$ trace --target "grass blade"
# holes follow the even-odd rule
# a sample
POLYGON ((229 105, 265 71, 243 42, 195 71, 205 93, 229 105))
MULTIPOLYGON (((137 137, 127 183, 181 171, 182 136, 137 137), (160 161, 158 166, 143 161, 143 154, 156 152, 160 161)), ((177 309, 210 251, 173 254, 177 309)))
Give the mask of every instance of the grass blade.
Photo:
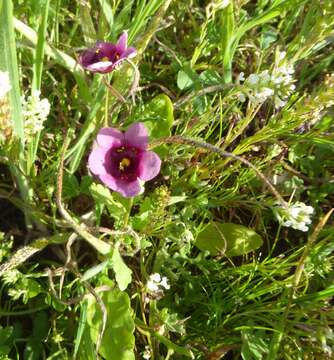
POLYGON ((19 83, 19 76, 16 52, 15 37, 13 25, 13 6, 11 0, 6 0, 0 2, 0 49, 2 49, 2 55, 0 58, 0 69, 8 72, 12 88, 10 92, 11 112, 13 123, 14 134, 20 139, 22 144, 24 140, 24 126, 21 108, 21 103, 20 96, 21 98, 19 83))

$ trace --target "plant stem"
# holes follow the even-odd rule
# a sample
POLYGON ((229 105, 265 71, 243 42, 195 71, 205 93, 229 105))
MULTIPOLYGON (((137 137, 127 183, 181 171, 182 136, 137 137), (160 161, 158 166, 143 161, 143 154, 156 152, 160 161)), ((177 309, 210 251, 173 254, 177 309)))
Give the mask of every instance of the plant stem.
POLYGON ((124 219, 124 223, 123 227, 126 229, 127 227, 130 215, 133 204, 133 198, 130 198, 129 201, 128 206, 128 210, 126 214, 124 219))
POLYGON ((60 213, 70 226, 83 238, 89 243, 99 252, 104 255, 109 254, 112 248, 111 245, 97 238, 88 232, 86 226, 82 224, 78 224, 71 216, 68 211, 64 207, 62 201, 63 172, 63 168, 66 149, 68 148, 70 142, 70 138, 69 131, 66 136, 62 150, 61 155, 58 173, 57 180, 57 186, 56 201, 58 209, 60 213))
POLYGON ((265 176, 262 172, 261 172, 252 164, 247 160, 242 157, 226 151, 224 151, 217 147, 208 143, 189 138, 182 136, 176 135, 173 136, 162 138, 155 141, 150 144, 150 148, 158 146, 162 144, 168 143, 172 143, 183 144, 199 148, 202 148, 217 154, 225 158, 231 158, 239 161, 247 166, 253 170, 261 181, 265 184, 283 207, 287 209, 288 207, 286 202, 275 188, 265 176))

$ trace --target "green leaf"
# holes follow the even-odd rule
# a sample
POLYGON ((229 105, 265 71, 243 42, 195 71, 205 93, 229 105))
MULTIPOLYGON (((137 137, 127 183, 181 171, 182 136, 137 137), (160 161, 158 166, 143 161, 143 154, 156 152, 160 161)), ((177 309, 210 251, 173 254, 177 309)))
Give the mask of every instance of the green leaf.
POLYGON ((126 208, 119 202, 116 202, 113 197, 113 196, 109 190, 109 189, 100 184, 96 184, 95 183, 91 184, 90 189, 91 194, 95 200, 99 205, 105 205, 107 208, 111 216, 117 220, 119 220, 123 219, 127 212, 126 208))
POLYGON ((81 302, 80 313, 80 317, 78 323, 78 327, 74 344, 75 344, 73 355, 73 360, 77 359, 77 355, 80 353, 84 359, 91 360, 96 359, 94 346, 86 328, 87 322, 87 314, 88 306, 87 302, 81 302))
MULTIPOLYGON (((111 291, 103 293, 101 297, 107 309, 107 322, 106 329, 104 334, 99 352, 106 360, 134 360, 135 358, 133 350, 135 345, 134 330, 134 322, 131 314, 132 310, 130 304, 130 299, 127 293, 121 291, 115 288, 111 291)), ((88 297, 87 318, 87 325, 85 330, 86 342, 89 338, 92 344, 96 344, 102 323, 102 315, 100 307, 93 296, 88 297)), ((88 357, 82 356, 82 360, 88 357)))
MULTIPOLYGON (((7 344, 11 337, 13 332, 13 327, 9 326, 3 328, 0 324, 0 346, 3 346, 7 344)), ((1 355, 1 351, 0 353, 1 355)))
POLYGON ((43 350, 43 345, 44 341, 48 334, 49 326, 48 316, 46 312, 38 312, 34 318, 33 323, 33 328, 32 335, 29 339, 26 345, 24 353, 24 359, 36 360, 41 359, 43 350))
POLYGON ((242 331, 242 344, 241 355, 244 360, 259 360, 263 359, 265 354, 269 352, 268 344, 263 340, 265 336, 264 332, 253 333, 249 331, 242 331))
POLYGON ((141 109, 136 111, 134 115, 130 117, 131 122, 142 121, 148 129, 150 138, 158 138, 170 135, 170 130, 173 124, 174 120, 173 110, 173 106, 172 102, 168 96, 164 94, 160 94, 152 99, 151 101, 144 105, 141 109))
POLYGON ((81 280, 84 281, 86 281, 95 276, 106 269, 106 268, 110 267, 110 263, 109 260, 105 260, 97 265, 90 268, 84 273, 81 280))
POLYGON ((35 280, 30 278, 23 278, 21 282, 20 283, 20 287, 27 290, 23 293, 23 302, 26 303, 30 300, 29 299, 33 298, 40 294, 42 292, 42 288, 40 284, 35 280))
POLYGON ((244 255, 259 248, 263 242, 262 238, 253 230, 241 225, 230 223, 225 223, 211 222, 198 236, 195 244, 201 251, 209 251, 211 255, 216 255, 220 253, 230 257, 244 255))
POLYGON ((270 45, 276 41, 278 36, 276 31, 270 27, 269 26, 265 26, 262 32, 260 42, 261 49, 267 49, 270 45))
MULTIPOLYGON (((136 111, 134 113, 129 119, 128 125, 135 122, 139 121, 144 123, 148 130, 149 136, 152 139, 157 139, 162 137, 166 137, 172 135, 170 130, 173 124, 174 120, 173 109, 173 105, 171 100, 168 96, 164 94, 160 94, 152 99, 152 100, 136 111)), ((163 157, 168 151, 168 147, 164 145, 158 147, 153 150, 163 157)))
POLYGON ((79 195, 80 193, 80 186, 78 181, 75 175, 69 173, 65 173, 63 180, 63 195, 64 199, 70 199, 79 195))
POLYGON ((188 75, 188 73, 183 70, 179 70, 179 71, 177 75, 177 85, 180 90, 184 90, 190 88, 194 83, 193 79, 188 75))
POLYGON ((115 273, 115 275, 116 281, 119 287, 122 291, 126 289, 129 284, 131 283, 132 277, 132 272, 130 268, 125 264, 120 254, 117 246, 115 246, 111 260, 112 267, 115 273))
POLYGON ((47 31, 47 25, 49 10, 49 6, 50 0, 46 0, 44 5, 42 6, 41 17, 41 21, 38 30, 38 36, 35 51, 34 58, 33 71, 32 90, 40 90, 41 86, 42 75, 43 67, 43 63, 45 47, 47 31))
POLYGON ((184 347, 177 345, 164 336, 156 332, 154 332, 153 335, 163 344, 170 350, 171 350, 176 353, 180 354, 188 358, 194 359, 195 357, 191 350, 188 349, 184 347))
POLYGON ((110 5, 107 1, 103 0, 99 0, 100 5, 105 18, 108 24, 110 32, 112 30, 114 21, 113 11, 110 5))
POLYGON ((21 108, 21 98, 19 84, 19 77, 16 50, 15 37, 13 23, 13 5, 11 0, 0 1, 0 47, 1 51, 0 62, 0 70, 8 71, 12 88, 9 94, 10 95, 11 109, 11 113, 13 121, 14 132, 17 137, 20 138, 23 144, 24 138, 24 126, 21 108))

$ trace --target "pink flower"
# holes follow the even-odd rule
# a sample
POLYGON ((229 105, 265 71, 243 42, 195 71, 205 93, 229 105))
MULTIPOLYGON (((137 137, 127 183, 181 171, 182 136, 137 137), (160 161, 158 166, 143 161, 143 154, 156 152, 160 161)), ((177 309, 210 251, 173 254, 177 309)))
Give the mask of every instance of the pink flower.
POLYGON ((80 55, 79 62, 84 68, 92 72, 107 73, 113 71, 116 67, 118 65, 126 59, 136 56, 136 49, 131 47, 127 48, 127 42, 128 36, 125 30, 121 35, 117 43, 118 44, 114 44, 106 42, 97 42, 94 48, 87 49, 80 55))
POLYGON ((124 133, 114 128, 103 128, 99 131, 91 153, 88 160, 88 166, 91 172, 97 176, 106 186, 126 197, 132 197, 140 194, 143 190, 143 182, 153 179, 160 172, 161 161, 158 155, 151 151, 147 151, 148 143, 148 137, 147 130, 143 123, 135 123, 128 128, 128 130, 124 133))

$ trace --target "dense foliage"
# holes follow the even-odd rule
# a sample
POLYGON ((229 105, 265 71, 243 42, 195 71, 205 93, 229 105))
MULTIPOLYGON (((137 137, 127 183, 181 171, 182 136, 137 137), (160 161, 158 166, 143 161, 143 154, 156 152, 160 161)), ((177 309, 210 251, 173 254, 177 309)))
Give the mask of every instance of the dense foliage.
POLYGON ((332 359, 334 343, 333 281, 334 121, 334 6, 333 0, 86 0, 0 0, 0 359, 94 359, 121 360, 144 359, 332 359))

